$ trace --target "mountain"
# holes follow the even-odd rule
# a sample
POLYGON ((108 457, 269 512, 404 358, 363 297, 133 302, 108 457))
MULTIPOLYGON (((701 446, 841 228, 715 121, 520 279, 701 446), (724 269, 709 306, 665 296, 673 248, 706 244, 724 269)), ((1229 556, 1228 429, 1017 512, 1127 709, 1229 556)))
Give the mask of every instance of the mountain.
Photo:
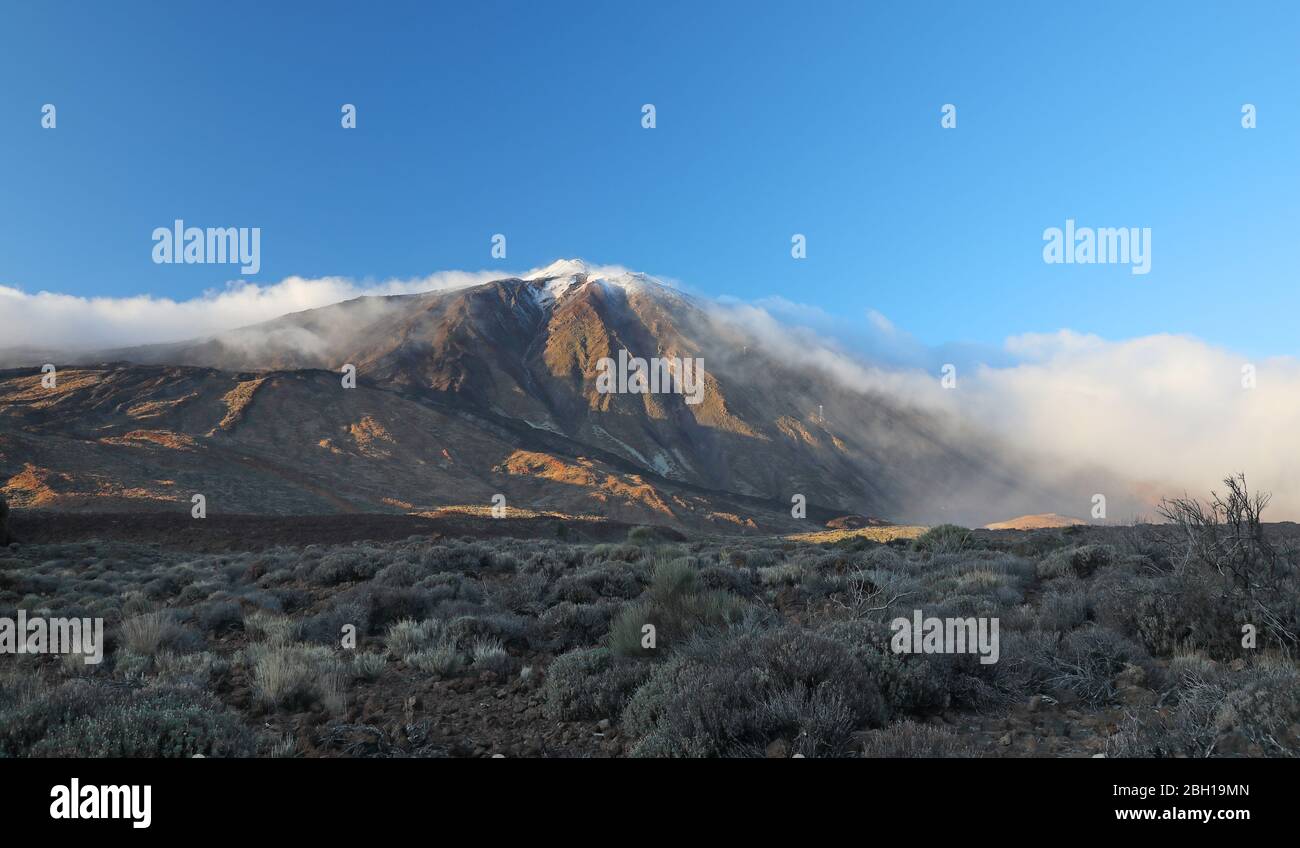
POLYGON ((1026 515, 1004 521, 992 523, 985 525, 985 529, 994 530, 1025 530, 1059 528, 1088 524, 1084 520, 1060 515, 1053 513, 1026 515))
POLYGON ((450 505, 488 506, 501 493, 510 507, 733 530, 802 528, 848 514, 911 520, 919 509, 941 518, 973 480, 993 490, 1012 490, 1016 483, 976 441, 957 437, 944 422, 878 392, 845 386, 823 367, 767 348, 767 341, 703 302, 641 274, 597 272, 579 260, 565 260, 532 275, 447 291, 357 299, 190 342, 109 351, 61 369, 55 389, 41 388, 40 374, 29 368, 0 371, 0 486, 14 505, 74 509, 188 508, 191 493, 204 493, 211 508, 234 512, 300 513, 429 510, 450 505), (601 359, 617 360, 632 357, 703 361, 701 393, 601 393, 601 359), (795 494, 807 499, 808 520, 790 517, 795 494), (347 364, 356 368, 356 388, 344 388, 340 375, 347 364))

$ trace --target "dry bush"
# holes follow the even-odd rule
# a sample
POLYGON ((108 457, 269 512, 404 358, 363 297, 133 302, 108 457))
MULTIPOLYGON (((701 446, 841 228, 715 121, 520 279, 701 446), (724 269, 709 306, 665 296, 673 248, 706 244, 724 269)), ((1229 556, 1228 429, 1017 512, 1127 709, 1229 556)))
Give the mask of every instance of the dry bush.
POLYGON ((301 644, 250 645, 247 654, 258 699, 265 707, 307 710, 318 703, 330 713, 341 713, 344 708, 344 683, 346 672, 342 662, 329 649, 301 644))
POLYGON ((869 758, 969 758, 977 756, 973 748, 964 742, 959 735, 946 728, 906 719, 880 729, 869 731, 864 740, 863 756, 869 758))
POLYGON ((832 639, 791 626, 764 629, 760 623, 749 621, 731 630, 688 640, 668 662, 656 666, 647 682, 634 693, 621 717, 627 734, 637 739, 633 755, 654 757, 763 756, 770 744, 782 739, 803 756, 849 756, 853 747, 853 734, 858 728, 882 725, 887 712, 878 688, 866 669, 847 648, 832 639))
POLYGON ((1187 497, 1164 500, 1159 509, 1160 514, 1176 527, 1183 542, 1183 547, 1176 561, 1181 571, 1202 575, 1216 574, 1225 580, 1234 600, 1240 606, 1242 623, 1256 623, 1275 640, 1282 649, 1293 652, 1300 642, 1293 599, 1296 588, 1296 567, 1274 546, 1265 531, 1261 516, 1271 500, 1270 494, 1250 493, 1243 473, 1224 478, 1225 493, 1212 492, 1208 503, 1187 497))

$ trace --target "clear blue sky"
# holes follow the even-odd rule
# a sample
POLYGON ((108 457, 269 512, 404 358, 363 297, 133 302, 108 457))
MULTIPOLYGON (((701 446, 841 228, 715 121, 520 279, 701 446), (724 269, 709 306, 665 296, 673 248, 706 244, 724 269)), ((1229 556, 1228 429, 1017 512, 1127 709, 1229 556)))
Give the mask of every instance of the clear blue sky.
POLYGON ((0 284, 81 295, 189 297, 239 275, 236 268, 152 264, 150 233, 180 216, 193 225, 262 227, 262 283, 288 276, 416 277, 442 269, 491 267, 489 236, 506 233, 511 271, 574 255, 673 277, 706 294, 753 299, 780 295, 857 321, 873 308, 925 342, 999 342, 1010 334, 1068 328, 1119 338, 1162 332, 1189 333, 1252 355, 1293 354, 1300 303, 1294 264, 1300 211, 1300 10, 1295 3, 894 3, 311 3, 21 3, 5 0, 0 10, 0 284), (1153 267, 1143 278, 1120 266, 1047 266, 1041 261, 1042 230, 1071 217, 1083 224, 1153 228, 1153 267), (342 103, 358 105, 359 129, 339 128, 342 103), (943 103, 958 105, 958 129, 938 127, 943 103), (809 259, 790 259, 790 236, 807 235, 809 259), (1259 129, 1241 129, 1240 107, 1257 105, 1259 129), (40 107, 57 105, 58 129, 40 129, 40 107), (656 104, 658 128, 642 130, 640 107, 656 104))

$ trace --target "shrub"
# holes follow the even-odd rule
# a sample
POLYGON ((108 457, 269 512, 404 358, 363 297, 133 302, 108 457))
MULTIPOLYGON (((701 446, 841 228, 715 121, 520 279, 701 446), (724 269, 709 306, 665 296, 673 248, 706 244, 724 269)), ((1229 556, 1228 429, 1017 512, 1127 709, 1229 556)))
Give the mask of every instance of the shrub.
POLYGON ((510 675, 514 667, 514 660, 505 649, 500 640, 493 638, 480 638, 474 640, 469 651, 474 671, 490 671, 503 678, 510 675))
POLYGON ((272 644, 284 644, 294 641, 300 633, 300 624, 285 615, 257 610, 244 617, 244 629, 250 640, 272 644))
POLYGON ((306 641, 318 644, 333 646, 339 644, 346 626, 355 627, 358 634, 370 633, 370 609, 358 600, 344 597, 335 601, 329 609, 302 620, 299 632, 300 637, 306 641))
POLYGON ((193 630, 178 623, 173 612, 157 611, 124 619, 121 625, 121 644, 129 651, 150 658, 165 648, 176 653, 186 653, 198 650, 204 645, 203 638, 193 630))
POLYGON ((649 674, 651 666, 645 662, 616 656, 604 648, 575 650, 557 657, 548 668, 543 690, 545 701, 544 712, 550 719, 573 720, 617 717, 628 699, 649 674))
POLYGON ((785 585, 789 586, 798 585, 804 577, 804 564, 799 561, 789 561, 781 564, 764 567, 757 569, 757 575, 763 586, 769 587, 785 585))
POLYGON ((0 756, 79 757, 191 757, 197 754, 208 756, 251 756, 255 749, 252 732, 212 697, 190 687, 165 686, 129 691, 77 679, 0 711, 0 756))
POLYGON ((1149 657, 1139 645, 1120 635, 1101 628, 1090 628, 1072 632, 1064 636, 1055 655, 1048 660, 1051 668, 1046 683, 1054 688, 1071 690, 1084 700, 1093 703, 1103 703, 1115 697, 1114 677, 1129 665, 1150 666, 1149 657))
POLYGON ((1115 560, 1115 553, 1112 547, 1104 545, 1085 545, 1056 550, 1038 562, 1037 573, 1040 578, 1049 579, 1067 576, 1086 578, 1098 570, 1112 565, 1115 560))
POLYGON ((653 528, 644 526, 639 526, 629 530, 627 538, 629 543, 640 546, 652 544, 657 540, 657 536, 653 528))
POLYGON ((913 541, 912 546, 914 550, 934 554, 948 554, 960 552, 971 544, 972 534, 970 529, 951 524, 942 524, 928 529, 913 541))
POLYGON ((608 639, 609 648, 620 656, 646 656, 670 647, 695 632, 737 621, 742 617, 747 607, 744 601, 724 591, 716 590, 701 590, 698 584, 698 571, 684 558, 660 560, 654 570, 647 598, 624 607, 611 624, 608 639), (653 648, 643 647, 642 642, 646 625, 654 626, 655 644, 653 648))
POLYGON ((657 668, 629 702, 623 713, 624 729, 637 740, 633 753, 638 756, 762 756, 770 743, 782 738, 790 741, 795 752, 810 756, 847 756, 855 728, 879 725, 886 714, 878 689, 861 664, 839 642, 790 626, 767 630, 745 625, 713 637, 691 639, 676 656, 657 668))
POLYGON ((177 688, 143 692, 124 704, 108 706, 94 715, 61 727, 32 747, 30 754, 36 757, 118 758, 189 758, 201 754, 205 756, 251 756, 255 750, 252 733, 216 700, 191 689, 177 688))
POLYGON ((944 727, 918 723, 909 718, 880 729, 870 731, 865 735, 863 756, 870 758, 968 758, 977 756, 973 748, 965 743, 961 737, 944 727))
MULTIPOLYGON (((520 574, 491 589, 490 596, 497 605, 511 612, 537 616, 546 608, 548 595, 555 598, 557 594, 552 587, 552 580, 542 573, 520 574)), ((568 578, 561 578, 555 584, 559 585, 568 578)))
POLYGON ((1148 575, 1136 574, 1119 569, 1110 569, 1095 576, 1086 587, 1094 618, 1099 625, 1141 641, 1154 654, 1171 654, 1175 646, 1171 643, 1166 651, 1162 651, 1142 637, 1138 629, 1139 607, 1143 599, 1157 593, 1159 582, 1148 575))
POLYGON ((1241 624, 1258 620, 1242 605, 1244 599, 1234 593, 1222 575, 1186 569, 1163 577, 1153 584, 1153 590, 1136 598, 1135 607, 1130 616, 1139 637, 1152 653, 1168 656, 1181 647, 1200 648, 1219 658, 1230 658, 1240 655, 1241 624))
POLYGON ((1186 675, 1177 693, 1178 703, 1169 713, 1130 717, 1107 742, 1107 754, 1113 757, 1172 758, 1222 756, 1300 756, 1300 672, 1287 662, 1265 662, 1234 676, 1212 668, 1186 675))
POLYGON ((1043 630, 1068 631, 1078 628, 1089 620, 1092 614, 1092 605, 1086 590, 1079 587, 1057 587, 1054 583, 1051 588, 1043 594, 1040 600, 1039 621, 1043 630))
MULTIPOLYGON (((447 623, 448 632, 461 644, 477 639, 493 639, 506 645, 526 649, 537 636, 537 623, 532 619, 508 613, 490 613, 476 612, 470 614, 458 615, 447 623)), ((440 614, 446 611, 439 609, 440 614)))
POLYGON ((344 705, 343 684, 345 673, 342 663, 329 649, 299 644, 251 645, 248 651, 257 698, 263 705, 271 708, 306 709, 319 705, 332 713, 342 712, 344 705))
POLYGON ((266 756, 273 759, 288 758, 293 758, 297 756, 297 745, 295 737, 291 734, 285 734, 280 739, 269 746, 266 751, 266 756))
POLYGON ((1037 629, 1000 633, 1000 660, 993 668, 993 683, 1001 691, 1016 699, 1032 694, 1042 693, 1046 688, 1048 679, 1055 673, 1054 661, 1061 638, 1060 632, 1037 629))
MULTIPOLYGON (((1208 504, 1187 497, 1163 501, 1159 511, 1177 530, 1185 545, 1173 558, 1175 575, 1182 579, 1184 587, 1194 589, 1189 600, 1199 601, 1213 615, 1211 641, 1196 643, 1222 654, 1227 646, 1215 644, 1230 621, 1257 623, 1263 645, 1292 652, 1300 641, 1300 579, 1293 542, 1280 549, 1266 531, 1261 516, 1271 499, 1268 494, 1250 493, 1243 474, 1224 478, 1225 493, 1212 492, 1208 504)), ((1189 619, 1198 620, 1195 609, 1189 619)))
POLYGON ((845 646, 862 665, 880 692, 888 717, 907 715, 919 716, 933 713, 951 706, 955 665, 951 658, 943 656, 895 653, 890 646, 892 632, 886 624, 868 621, 844 621, 834 623, 820 631, 823 635, 845 646))
POLYGON ((563 577, 553 582, 545 594, 549 603, 568 601, 579 603, 591 603, 603 598, 631 599, 639 596, 645 587, 637 573, 644 570, 620 564, 602 563, 585 568, 579 573, 563 577))
POLYGON ((349 608, 349 616, 356 615, 358 628, 364 622, 368 633, 378 632, 392 623, 407 618, 425 618, 430 612, 437 601, 431 591, 417 587, 396 587, 368 583, 355 586, 336 596, 334 604, 337 609, 349 608))
POLYGON ((444 631, 442 623, 434 619, 419 621, 404 619, 390 626, 385 637, 385 643, 390 653, 397 657, 404 657, 428 646, 438 639, 444 631))
POLYGON ((404 657, 405 662, 421 671, 441 676, 449 676, 458 672, 464 666, 464 658, 452 643, 440 642, 429 647, 421 649, 404 657))
POLYGON ((1280 666, 1258 672, 1240 688, 1227 694, 1216 714, 1214 728, 1217 735, 1216 750, 1223 754, 1278 757, 1295 757, 1300 754, 1300 676, 1294 667, 1280 666))
POLYGON ((197 620, 205 632, 218 636, 222 634, 242 627, 243 615, 239 604, 232 601, 212 601, 199 606, 197 610, 197 620))
POLYGON ((575 604, 567 601, 545 611, 540 618, 551 646, 559 651, 577 647, 590 646, 604 638, 609 633, 612 619, 624 605, 612 601, 603 601, 591 604, 575 604))
POLYGON ((352 547, 332 551, 320 559, 311 571, 310 580, 317 585, 330 586, 352 581, 367 580, 375 576, 380 571, 382 559, 374 555, 376 552, 366 549, 352 547))
POLYGON ((387 665, 387 659, 380 653, 362 652, 356 654, 352 659, 351 667, 352 675, 355 679, 370 681, 377 679, 383 672, 387 665))
POLYGON ((754 573, 748 570, 719 565, 710 565, 701 569, 699 573, 699 581, 705 588, 723 590, 741 597, 751 597, 758 591, 754 579, 754 573))
POLYGON ((205 651, 191 654, 175 654, 168 652, 159 653, 154 659, 157 678, 160 682, 188 685, 200 688, 208 686, 212 681, 225 675, 229 669, 229 662, 220 656, 205 651))
POLYGON ((436 619, 429 619, 419 622, 407 619, 398 622, 390 627, 385 638, 386 644, 390 652, 412 666, 424 672, 444 676, 455 674, 465 665, 465 657, 459 648, 457 639, 444 623, 436 619))

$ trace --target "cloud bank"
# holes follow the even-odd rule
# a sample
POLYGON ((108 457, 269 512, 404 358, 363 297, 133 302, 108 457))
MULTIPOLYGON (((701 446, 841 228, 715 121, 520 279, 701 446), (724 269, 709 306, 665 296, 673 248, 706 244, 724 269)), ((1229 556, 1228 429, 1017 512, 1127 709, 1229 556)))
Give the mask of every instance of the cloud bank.
POLYGON ((358 282, 342 277, 305 278, 293 276, 268 286, 237 281, 188 300, 175 300, 144 295, 124 298, 89 298, 46 292, 31 294, 12 287, 0 286, 0 350, 27 349, 69 352, 189 340, 266 321, 288 313, 321 307, 357 297, 408 294, 469 286, 511 275, 498 271, 461 272, 451 270, 412 280, 392 280, 374 283, 358 282))
POLYGON ((1244 472, 1253 488, 1274 493, 1271 520, 1300 519, 1300 453, 1295 448, 1295 434, 1300 426, 1300 361, 1288 356, 1253 362, 1231 351, 1191 337, 1160 335, 1115 342, 1067 331, 1052 334, 1023 336, 1007 340, 1007 350, 1023 360, 1010 368, 980 367, 973 376, 968 399, 957 393, 962 412, 1036 456, 1041 467, 1098 466, 1130 480, 1130 495, 1148 506, 1164 495, 1188 493, 1202 497, 1229 473, 1244 472))
MULTIPOLYGON (((732 301, 723 305, 729 319, 761 339, 766 348, 786 361, 802 362, 834 377, 841 385, 863 392, 879 392, 942 416, 954 438, 977 440, 1004 458, 1005 466, 1024 478, 1027 490, 1052 493, 1051 501, 1033 508, 1090 519, 1094 494, 1107 496, 1107 520, 1158 519, 1155 509, 1162 497, 1189 494, 1203 498, 1229 474, 1244 471, 1252 488, 1273 493, 1270 520, 1300 520, 1300 453, 1293 444, 1300 425, 1300 360, 1290 356, 1253 361, 1228 349, 1189 336, 1158 335, 1116 341, 1070 330, 1012 337, 999 348, 956 345, 927 348, 877 312, 867 312, 856 322, 788 301, 769 300, 748 304, 732 301), (941 382, 944 364, 955 364, 956 386, 945 390, 941 382)), ((986 514, 989 504, 979 504, 983 492, 956 495, 970 504, 967 514, 986 514)))

